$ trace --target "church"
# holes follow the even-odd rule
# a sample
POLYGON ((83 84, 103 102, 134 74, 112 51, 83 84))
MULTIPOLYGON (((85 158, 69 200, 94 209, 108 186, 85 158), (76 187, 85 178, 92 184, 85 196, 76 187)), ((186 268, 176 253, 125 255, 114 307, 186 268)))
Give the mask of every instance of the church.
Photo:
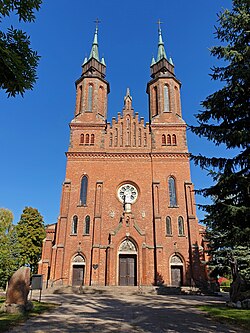
POLYGON ((173 61, 166 56, 161 27, 158 27, 158 46, 157 57, 153 59, 150 67, 151 77, 147 85, 149 105, 149 122, 145 123, 133 109, 132 97, 128 88, 125 95, 123 108, 111 122, 107 121, 107 101, 110 90, 109 83, 106 79, 106 65, 104 59, 99 58, 98 27, 96 27, 92 47, 89 57, 84 59, 81 76, 76 82, 76 98, 75 111, 70 126, 69 148, 67 152, 66 176, 63 184, 58 222, 47 226, 38 273, 43 275, 43 279, 47 286, 58 285, 81 286, 146 286, 164 284, 168 286, 199 285, 205 279, 204 229, 197 220, 193 185, 190 174, 190 163, 186 137, 186 124, 182 117, 180 93, 181 83, 175 76, 173 61))

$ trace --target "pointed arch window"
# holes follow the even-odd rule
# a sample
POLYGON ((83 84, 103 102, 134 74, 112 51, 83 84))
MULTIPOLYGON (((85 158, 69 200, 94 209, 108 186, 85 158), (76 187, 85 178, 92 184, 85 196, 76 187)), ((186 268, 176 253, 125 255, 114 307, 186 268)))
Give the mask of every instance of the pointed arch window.
POLYGON ((168 236, 172 236, 172 228, 171 219, 168 215, 166 218, 166 235, 168 236))
POLYGON ((91 234, 90 233, 90 217, 88 214, 85 218, 85 219, 84 234, 87 235, 91 234))
POLYGON ((80 199, 80 205, 86 205, 87 201, 87 196, 88 184, 88 180, 87 176, 83 176, 81 182, 80 199))
POLYGON ((142 133, 140 132, 142 132, 141 128, 139 128, 139 132, 138 143, 139 148, 141 146, 141 142, 142 138, 141 137, 142 133))
POLYGON ((175 112, 178 114, 180 114, 180 102, 179 91, 177 87, 175 85, 174 89, 175 97, 175 112))
POLYGON ((73 217, 72 223, 71 234, 77 234, 78 221, 78 217, 76 215, 74 216, 73 217))
POLYGON ((114 134, 110 133, 110 141, 109 146, 112 147, 113 141, 113 135, 114 134))
POLYGON ((178 235, 180 236, 184 236, 184 221, 182 216, 179 216, 178 219, 178 235))
POLYGON ((167 145, 171 145, 171 137, 169 133, 167 136, 167 145))
POLYGON ((169 101, 169 87, 168 85, 164 85, 164 112, 170 112, 169 101))
POLYGON ((158 90, 156 86, 153 88, 153 92, 154 108, 154 112, 153 116, 154 116, 158 115, 159 111, 158 113, 158 90))
POLYGON ((94 138, 95 140, 94 135, 95 134, 91 134, 90 144, 91 142, 92 146, 94 143, 94 138))
POLYGON ((82 86, 83 85, 79 86, 79 91, 78 89, 79 96, 78 109, 78 113, 81 113, 82 109, 82 86))
POLYGON ((162 136, 162 145, 166 145, 166 136, 164 133, 162 136))
POLYGON ((98 93, 99 92, 98 96, 99 100, 99 112, 103 117, 104 115, 104 89, 102 85, 101 87, 100 85, 99 89, 98 93))
POLYGON ((116 148, 118 144, 118 128, 115 128, 115 139, 114 137, 115 141, 114 144, 116 148))
POLYGON ((173 145, 177 145, 177 141, 176 136, 174 133, 172 136, 172 143, 173 145))
POLYGON ((91 112, 92 112, 93 100, 93 86, 91 83, 88 87, 88 111, 91 112))
POLYGON ((168 181, 169 191, 169 195, 170 207, 175 207, 177 206, 176 193, 176 183, 174 178, 173 177, 169 177, 168 181))
POLYGON ((133 146, 136 146, 136 124, 134 121, 133 126, 133 130, 134 128, 133 135, 133 146))

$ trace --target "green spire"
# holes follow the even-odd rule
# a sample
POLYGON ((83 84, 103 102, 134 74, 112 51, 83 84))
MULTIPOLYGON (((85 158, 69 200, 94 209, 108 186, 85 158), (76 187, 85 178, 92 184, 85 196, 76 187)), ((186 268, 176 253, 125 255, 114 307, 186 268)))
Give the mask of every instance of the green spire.
POLYGON ((152 56, 152 59, 150 67, 154 65, 156 62, 154 56, 152 56))
POLYGON ((97 40, 98 34, 98 27, 96 26, 95 34, 94 35, 94 39, 92 45, 91 51, 90 54, 89 59, 93 58, 97 60, 98 62, 99 60, 98 43, 98 38, 97 40))
POLYGON ((105 67, 106 65, 104 57, 102 57, 101 62, 105 67))
POLYGON ((167 60, 166 51, 165 53, 164 43, 162 37, 160 23, 159 21, 159 25, 158 32, 159 36, 158 47, 157 62, 164 58, 167 60))
POLYGON ((87 62, 88 60, 86 56, 85 56, 82 66, 84 66, 87 62))

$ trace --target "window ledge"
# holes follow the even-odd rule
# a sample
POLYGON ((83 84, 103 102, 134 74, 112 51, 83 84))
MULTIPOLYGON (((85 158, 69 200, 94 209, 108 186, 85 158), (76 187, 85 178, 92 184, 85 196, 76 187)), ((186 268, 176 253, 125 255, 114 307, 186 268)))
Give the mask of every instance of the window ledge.
POLYGON ((168 208, 179 208, 179 205, 175 205, 177 206, 168 206, 168 208))

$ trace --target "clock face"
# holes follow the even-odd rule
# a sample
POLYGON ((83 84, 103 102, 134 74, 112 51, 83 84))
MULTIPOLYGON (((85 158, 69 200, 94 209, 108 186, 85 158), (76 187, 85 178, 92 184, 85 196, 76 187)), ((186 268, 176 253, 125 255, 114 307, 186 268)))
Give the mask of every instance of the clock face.
POLYGON ((123 185, 119 187, 118 192, 118 196, 119 200, 123 203, 128 203, 133 204, 136 200, 138 196, 138 192, 135 186, 134 186, 130 184, 123 184, 123 185))

